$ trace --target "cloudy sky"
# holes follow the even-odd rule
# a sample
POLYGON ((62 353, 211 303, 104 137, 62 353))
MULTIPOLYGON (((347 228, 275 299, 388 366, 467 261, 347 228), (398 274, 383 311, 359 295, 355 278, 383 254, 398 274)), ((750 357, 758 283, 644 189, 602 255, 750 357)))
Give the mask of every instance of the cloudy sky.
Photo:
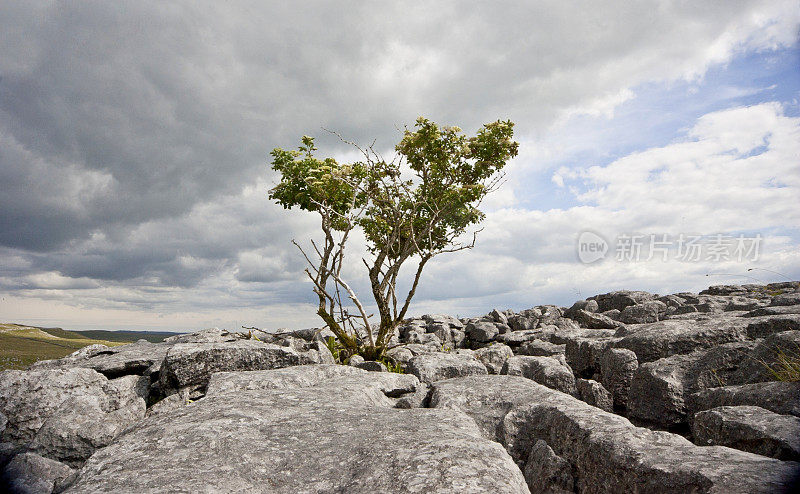
MULTIPOLYGON (((401 136, 400 129, 420 115, 471 131, 497 118, 514 120, 521 153, 507 168, 507 182, 486 204, 488 215, 474 251, 436 258, 425 274, 412 313, 443 312, 465 316, 486 313, 494 307, 521 309, 544 303, 563 304, 614 289, 643 289, 662 293, 701 289, 711 284, 800 280, 800 10, 796 1, 612 2, 520 2, 206 2, 116 1, 46 2, 13 0, 0 3, 0 320, 69 328, 188 330, 212 326, 307 327, 317 324, 302 261, 289 242, 315 236, 317 221, 309 214, 285 211, 266 198, 277 177, 268 168, 270 149, 295 147, 303 134, 317 136, 321 154, 347 160, 356 156, 321 128, 333 129, 352 140, 390 151, 401 136), (581 262, 579 237, 604 248, 605 256, 589 264, 581 262)), ((351 280, 367 298, 359 260, 352 257, 351 280)))

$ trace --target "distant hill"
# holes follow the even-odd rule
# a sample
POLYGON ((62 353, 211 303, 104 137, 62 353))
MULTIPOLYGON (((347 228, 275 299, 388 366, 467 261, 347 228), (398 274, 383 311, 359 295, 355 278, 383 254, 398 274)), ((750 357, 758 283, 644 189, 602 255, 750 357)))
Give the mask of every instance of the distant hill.
POLYGON ((159 342, 178 333, 166 332, 91 330, 83 331, 71 331, 60 328, 46 328, 8 323, 0 323, 0 370, 11 369, 24 369, 36 361, 61 358, 83 347, 94 344, 103 344, 109 346, 116 346, 144 339, 151 342, 159 342))

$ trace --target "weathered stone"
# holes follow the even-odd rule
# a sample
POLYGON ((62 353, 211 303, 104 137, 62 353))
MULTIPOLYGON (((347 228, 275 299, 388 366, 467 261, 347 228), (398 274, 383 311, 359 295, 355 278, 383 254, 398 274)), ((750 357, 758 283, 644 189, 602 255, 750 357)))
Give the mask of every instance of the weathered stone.
POLYGON ((744 314, 744 317, 757 317, 768 316, 791 315, 800 314, 800 305, 791 305, 789 306, 775 306, 763 307, 756 309, 744 314))
POLYGON ((607 316, 599 313, 590 312, 583 309, 581 309, 572 315, 572 319, 574 320, 582 327, 594 329, 615 329, 623 323, 614 320, 607 316))
POLYGON ((9 492, 20 494, 50 494, 56 488, 66 487, 62 484, 74 473, 73 469, 63 463, 31 453, 24 453, 15 456, 6 466, 0 480, 0 487, 6 486, 9 492))
POLYGON ((360 355, 352 355, 346 361, 347 365, 354 367, 357 367, 365 362, 365 359, 360 355))
POLYGON ((800 330, 800 314, 785 315, 761 317, 748 324, 746 330, 748 338, 754 339, 766 337, 775 333, 796 330, 800 330))
POLYGON ((539 356, 550 356, 564 354, 566 346, 565 344, 559 345, 554 344, 547 341, 537 340, 531 340, 524 343, 516 349, 516 354, 520 355, 539 356))
POLYGON ((596 381, 580 378, 576 380, 576 386, 579 398, 586 403, 609 412, 613 412, 614 401, 612 395, 604 388, 602 384, 596 381))
POLYGON ((550 305, 544 305, 535 307, 541 312, 541 316, 539 318, 539 326, 554 325, 559 320, 563 319, 563 314, 560 308, 556 306, 550 305))
POLYGON ((472 356, 447 353, 439 353, 435 354, 424 354, 416 356, 409 361, 407 367, 407 371, 417 377, 422 382, 429 384, 444 379, 463 376, 488 373, 486 367, 479 361, 472 356))
POLYGON ((783 460, 800 460, 800 417, 781 415, 756 406, 724 406, 697 413, 694 419, 693 430, 695 442, 700 445, 721 445, 783 460))
POLYGON ((507 315, 503 312, 502 312, 497 309, 493 309, 489 314, 489 315, 494 321, 495 322, 504 324, 508 324, 508 319, 507 315))
POLYGON ((634 376, 629 392, 628 416, 667 427, 673 426, 687 422, 687 409, 685 401, 688 395, 702 389, 725 385, 737 372, 739 364, 745 359, 747 352, 753 346, 753 342, 727 343, 707 350, 702 350, 684 355, 675 355, 641 365, 634 376))
POLYGON ((354 367, 356 367, 367 371, 374 372, 388 372, 386 365, 381 362, 375 361, 366 361, 359 364, 354 367))
POLYGON ((686 401, 688 414, 690 418, 697 412, 722 406, 743 406, 748 405, 757 406, 779 414, 800 416, 800 382, 781 382, 777 381, 760 383, 720 387, 703 390, 689 395, 686 401))
POLYGON ((44 422, 29 446, 31 450, 43 456, 57 460, 73 467, 79 467, 94 451, 107 445, 126 428, 145 416, 146 404, 145 398, 149 379, 138 376, 126 376, 108 382, 102 394, 81 395, 68 397, 44 422))
POLYGON ((580 328, 574 321, 567 319, 563 319, 559 321, 567 321, 571 324, 560 327, 553 325, 547 326, 540 328, 540 338, 555 344, 565 344, 571 340, 575 340, 580 338, 593 339, 613 337, 615 334, 615 330, 601 329, 596 329, 580 328))
POLYGON ((529 341, 532 341, 542 337, 542 330, 517 330, 519 331, 514 331, 500 335, 495 339, 499 342, 502 342, 512 347, 519 346, 529 341))
POLYGON ((575 382, 575 378, 572 371, 566 362, 560 361, 554 357, 520 356, 515 356, 508 359, 502 369, 501 374, 515 376, 521 376, 532 380, 536 382, 568 394, 576 395, 577 393, 575 382))
POLYGON ((595 300, 598 304, 598 312, 603 312, 614 309, 621 311, 627 307, 641 303, 653 299, 653 295, 646 292, 638 291, 616 291, 608 293, 594 296, 589 298, 589 300, 595 300))
POLYGON ((634 333, 623 337, 615 346, 619 348, 626 348, 634 351, 640 363, 649 362, 672 355, 689 353, 696 350, 734 341, 744 341, 747 337, 746 329, 749 323, 746 319, 721 315, 712 319, 704 320, 667 320, 654 323, 639 325, 634 333))
POLYGON ((412 332, 414 331, 408 333, 407 341, 414 344, 429 345, 435 348, 441 348, 443 344, 442 342, 436 334, 423 332, 425 331, 420 329, 420 332, 412 332))
POLYGON ((800 305, 800 292, 791 292, 777 295, 772 298, 769 305, 772 306, 796 306, 800 305))
POLYGON ((466 324, 465 331, 467 335, 472 342, 488 342, 494 340, 496 336, 500 333, 495 323, 487 321, 477 321, 466 324))
MULTIPOLYGON (((373 379, 391 374, 362 372, 363 376, 342 376, 321 382, 319 386, 242 390, 236 387, 213 384, 240 373, 215 374, 206 397, 184 408, 143 420, 112 444, 94 454, 83 467, 70 493, 170 491, 177 487, 188 492, 337 492, 360 493, 385 492, 480 492, 529 493, 520 471, 500 445, 482 437, 476 423, 461 413, 453 410, 395 409, 379 400, 380 389, 373 379), (218 388, 231 390, 218 395, 218 388)), ((294 367, 296 373, 306 369, 294 367)))
POLYGON ((601 382, 606 389, 612 394, 614 405, 618 410, 626 411, 627 409, 630 384, 638 368, 639 364, 635 353, 630 350, 619 348, 608 348, 602 354, 600 367, 601 373, 601 382))
POLYGON ((574 480, 569 462, 554 453, 544 440, 537 440, 531 450, 524 468, 524 475, 531 492, 550 494, 566 494, 574 492, 574 480))
POLYGON ((241 340, 227 343, 187 343, 174 345, 166 354, 159 376, 159 383, 165 395, 171 394, 172 390, 177 390, 188 386, 205 387, 211 375, 215 372, 241 370, 259 370, 280 368, 295 365, 319 363, 319 353, 315 351, 298 352, 291 348, 249 340, 241 340))
POLYGON ((414 355, 410 349, 403 347, 396 347, 391 349, 386 352, 386 355, 398 363, 405 365, 414 355))
POLYGON ((70 369, 52 369, 23 371, 7 370, 0 373, 0 412, 6 416, 7 423, 0 440, 18 443, 27 443, 32 440, 44 423, 68 398, 86 395, 101 395, 105 393, 104 388, 108 381, 102 374, 87 368, 74 368, 70 369))
POLYGON ((160 365, 171 345, 166 343, 151 343, 143 340, 137 342, 103 349, 97 348, 89 352, 83 352, 79 351, 62 359, 36 362, 30 369, 51 369, 80 367, 94 369, 111 379, 127 375, 143 375, 152 365, 160 365))
POLYGON ((575 302, 568 310, 564 311, 564 316, 574 319, 577 314, 582 310, 590 313, 594 313, 599 310, 599 306, 596 300, 584 300, 575 302))
POLYGON ((398 398, 394 408, 408 409, 411 408, 425 408, 428 406, 430 390, 430 386, 423 383, 419 383, 416 390, 411 393, 404 394, 398 398))
POLYGON ((725 311, 750 311, 758 308, 764 305, 764 303, 756 299, 745 297, 732 297, 724 308, 725 311))
POLYGON ((636 427, 623 417, 605 412, 566 395, 544 389, 539 389, 540 397, 533 398, 528 394, 528 403, 517 406, 507 413, 501 425, 502 442, 515 460, 524 463, 537 440, 545 440, 555 454, 569 462, 576 492, 633 492, 646 493, 679 492, 772 493, 788 490, 799 463, 781 461, 720 446, 698 447, 679 435, 636 427))
POLYGON ((458 410, 468 414, 478 425, 486 438, 497 441, 501 441, 501 433, 498 428, 506 414, 514 407, 541 397, 540 385, 529 379, 520 376, 498 375, 490 376, 472 376, 443 380, 432 384, 429 404, 430 408, 444 408, 458 410))
POLYGON ((642 303, 626 307, 622 310, 618 318, 619 321, 628 324, 652 323, 660 320, 662 315, 666 312, 666 305, 662 302, 655 300, 651 300, 642 303))
POLYGON ((792 358, 796 359, 800 358, 800 330, 793 330, 773 334, 763 339, 743 361, 730 384, 745 384, 777 380, 778 376, 792 358))
POLYGON ((646 493, 679 492, 779 492, 787 486, 794 469, 800 465, 780 461, 722 447, 700 447, 677 435, 634 427, 627 419, 598 409, 560 392, 519 377, 488 375, 453 379, 434 383, 430 406, 460 410, 472 417, 487 437, 495 438, 503 444, 517 463, 525 467, 538 440, 544 440, 556 455, 569 462, 576 492, 637 492, 646 493))
POLYGON ((535 308, 524 310, 517 314, 508 317, 508 324, 512 331, 533 330, 539 325, 539 319, 542 315, 541 311, 535 308))
POLYGON ((567 340, 565 354, 566 360, 578 377, 590 378, 600 370, 601 358, 606 349, 611 348, 615 343, 619 341, 619 338, 583 338, 580 337, 567 340))
POLYGON ((428 314, 421 316, 427 324, 431 324, 442 323, 448 324, 451 328, 462 329, 464 328, 464 324, 458 319, 454 317, 449 315, 437 314, 428 314))
POLYGON ((514 354, 509 346, 501 343, 496 343, 489 346, 475 351, 475 356, 486 368, 489 374, 499 374, 508 358, 512 357, 514 354))

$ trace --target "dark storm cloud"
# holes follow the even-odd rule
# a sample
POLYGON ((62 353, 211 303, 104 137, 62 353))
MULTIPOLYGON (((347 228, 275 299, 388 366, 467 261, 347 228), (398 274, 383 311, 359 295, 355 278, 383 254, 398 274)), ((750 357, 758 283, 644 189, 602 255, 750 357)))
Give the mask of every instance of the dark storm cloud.
POLYGON ((320 127, 336 130, 348 138, 389 148, 398 140, 398 128, 422 114, 472 130, 495 118, 514 118, 520 136, 535 135, 568 107, 584 105, 644 80, 677 77, 703 68, 709 60, 697 51, 761 10, 760 2, 730 2, 684 6, 619 3, 597 12, 556 2, 517 3, 411 2, 179 2, 133 1, 41 2, 27 1, 0 5, 0 246, 10 248, 28 264, 25 273, 57 272, 67 277, 129 283, 133 286, 163 285, 189 287, 229 270, 242 283, 280 282, 298 274, 300 265, 287 243, 292 236, 307 234, 313 227, 265 201, 268 153, 274 146, 294 147, 300 134, 316 134, 324 151, 341 152, 345 148, 320 127), (242 196, 243 186, 262 187, 242 196))

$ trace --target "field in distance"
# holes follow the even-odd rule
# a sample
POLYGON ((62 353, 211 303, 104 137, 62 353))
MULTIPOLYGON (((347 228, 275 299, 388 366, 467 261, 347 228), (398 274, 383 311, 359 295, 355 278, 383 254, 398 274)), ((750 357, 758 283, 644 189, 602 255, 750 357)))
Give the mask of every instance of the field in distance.
POLYGON ((164 338, 178 334, 169 332, 125 331, 92 330, 82 331, 70 331, 59 328, 45 328, 9 323, 0 323, 0 371, 8 369, 24 369, 36 361, 61 358, 83 347, 94 344, 101 344, 109 346, 115 346, 137 341, 143 339, 153 342, 161 342, 164 338))

